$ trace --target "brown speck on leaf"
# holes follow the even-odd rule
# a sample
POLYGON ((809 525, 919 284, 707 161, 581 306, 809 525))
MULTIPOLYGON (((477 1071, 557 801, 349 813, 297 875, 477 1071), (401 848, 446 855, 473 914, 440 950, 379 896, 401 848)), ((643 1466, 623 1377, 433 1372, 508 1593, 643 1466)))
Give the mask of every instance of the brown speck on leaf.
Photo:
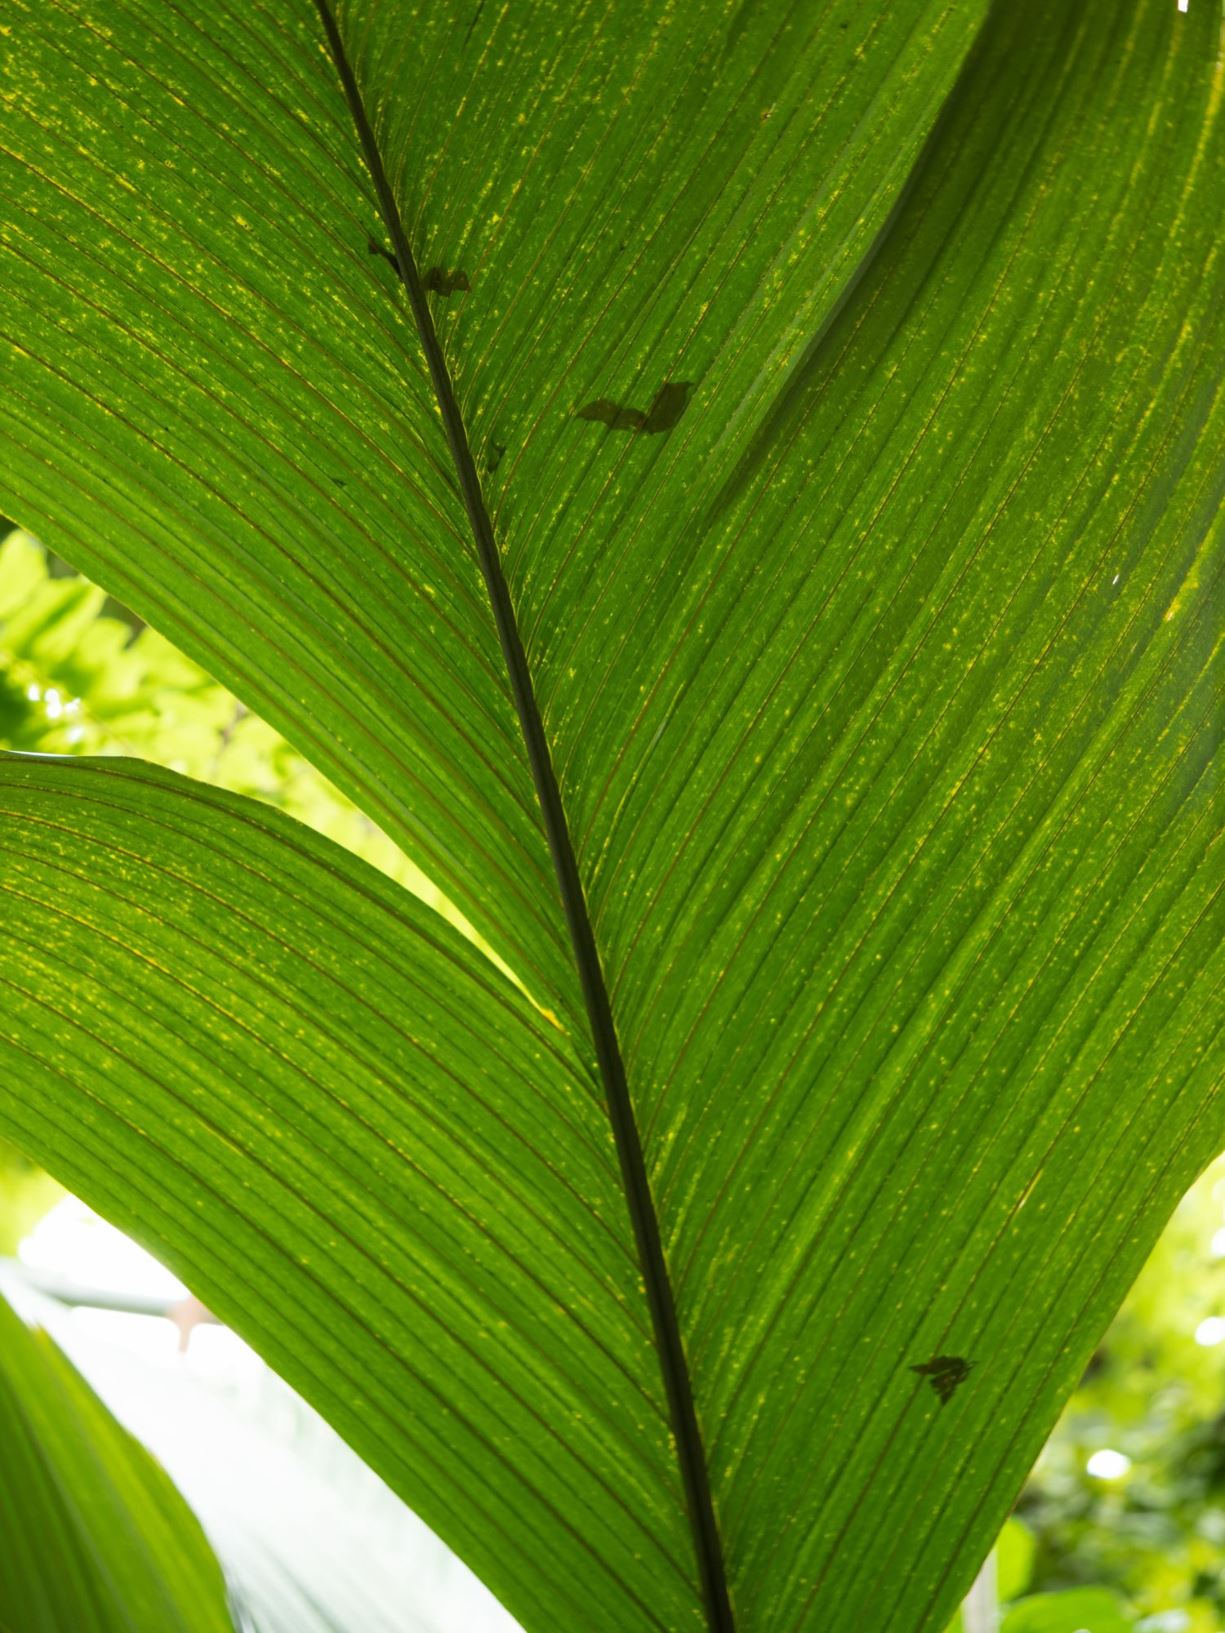
POLYGON ((968 1376, 974 1364, 960 1357, 940 1355, 922 1364, 912 1364, 909 1369, 916 1374, 927 1378, 942 1404, 946 1404, 968 1376))

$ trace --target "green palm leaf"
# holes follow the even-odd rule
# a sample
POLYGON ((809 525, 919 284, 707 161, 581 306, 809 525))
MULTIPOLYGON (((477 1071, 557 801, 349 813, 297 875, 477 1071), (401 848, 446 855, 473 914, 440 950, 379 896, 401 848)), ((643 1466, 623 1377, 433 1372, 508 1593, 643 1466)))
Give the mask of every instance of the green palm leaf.
POLYGON ((0 1522, 0 1627, 11 1633, 142 1633, 155 1628, 170 1633, 233 1633, 221 1572, 198 1523, 162 1469, 117 1423, 46 1334, 26 1327, 6 1302, 0 1298, 0 1522))
POLYGON ((401 892, 282 819, 148 770, 8 763, 0 774, 3 876, 13 907, 2 1045, 21 1093, 0 1102, 3 1126, 55 1173, 167 1255, 461 1551, 528 1626, 928 1629, 955 1605, 1089 1350, 1179 1193, 1223 1140, 1214 974, 1221 928, 1210 757, 1220 726, 1213 601, 1221 562, 1221 72, 1214 17, 1161 4, 862 8, 580 6, 566 13, 353 3, 188 10, 112 3, 18 10, 24 49, 4 59, 8 374, 0 503, 255 705, 422 862, 523 983, 522 992, 401 892))

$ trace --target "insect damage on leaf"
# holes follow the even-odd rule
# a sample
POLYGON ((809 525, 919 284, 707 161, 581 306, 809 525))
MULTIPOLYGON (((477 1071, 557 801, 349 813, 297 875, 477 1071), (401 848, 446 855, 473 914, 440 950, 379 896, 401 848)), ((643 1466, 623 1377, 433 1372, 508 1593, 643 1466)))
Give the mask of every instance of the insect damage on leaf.
POLYGON ((470 291, 471 285, 468 276, 461 268, 448 273, 441 266, 433 266, 427 270, 424 279, 424 286, 426 290, 448 297, 458 291, 470 291))
POLYGON ((910 1366, 911 1371, 927 1378, 942 1404, 946 1404, 968 1376, 973 1364, 961 1357, 945 1356, 936 1356, 927 1362, 910 1366))
POLYGON ((648 411, 644 412, 629 406, 619 405, 608 399, 598 399, 575 411, 575 418, 597 421, 617 430, 641 431, 650 434, 668 431, 678 422, 687 405, 692 383, 687 381, 675 382, 665 381, 657 391, 648 411))

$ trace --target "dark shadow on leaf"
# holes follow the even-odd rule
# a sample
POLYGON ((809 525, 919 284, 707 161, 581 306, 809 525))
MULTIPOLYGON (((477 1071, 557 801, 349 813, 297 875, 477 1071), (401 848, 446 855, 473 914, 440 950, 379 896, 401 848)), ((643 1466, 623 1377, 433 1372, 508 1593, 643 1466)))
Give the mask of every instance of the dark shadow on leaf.
POLYGON ((910 1366, 911 1371, 927 1378, 942 1404, 946 1404, 968 1376, 973 1364, 961 1357, 945 1356, 936 1356, 927 1362, 910 1366))
POLYGON ((665 382, 658 390, 648 412, 642 429, 649 434, 669 431, 679 420, 687 406, 692 387, 692 382, 665 382))
POLYGON ((448 273, 438 265, 428 269, 424 278, 424 286, 426 290, 447 297, 458 291, 469 291, 471 286, 468 276, 461 268, 448 273))
POLYGON ((646 415, 640 410, 619 405, 608 399, 599 399, 576 410, 575 418, 597 421, 617 430, 639 430, 645 425, 646 415))
POLYGON ((391 265, 399 276, 400 268, 398 260, 395 254, 371 236, 368 240, 368 253, 373 256, 378 256, 383 258, 391 265))
POLYGON ((577 410, 574 417, 602 423, 615 430, 641 431, 650 434, 666 432, 676 424, 685 410, 692 387, 692 382, 666 382, 658 389, 648 411, 644 412, 631 406, 618 404, 608 399, 598 399, 577 410))

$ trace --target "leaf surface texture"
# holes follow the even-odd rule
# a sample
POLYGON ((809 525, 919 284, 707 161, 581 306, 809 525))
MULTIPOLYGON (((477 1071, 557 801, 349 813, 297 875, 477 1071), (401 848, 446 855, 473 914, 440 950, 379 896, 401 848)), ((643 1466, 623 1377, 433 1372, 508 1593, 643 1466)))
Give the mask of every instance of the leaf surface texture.
POLYGON ((487 515, 607 994, 676 1313, 738 1629, 929 1629, 950 1612, 1098 1334, 1176 1198, 1219 1145, 1219 851, 1213 814, 1221 496, 1221 78, 1213 18, 1155 3, 976 7, 449 8, 355 1, 322 16, 308 5, 221 9, 209 30, 175 8, 55 6, 30 17, 30 50, 7 60, 11 388, 3 404, 3 506, 175 638, 297 743, 426 867, 525 983, 525 998, 419 911, 283 823, 133 769, 5 769, 20 899, 65 920, 4 1035, 41 1072, 81 1022, 51 998, 57 965, 92 983, 116 822, 130 826, 128 894, 105 906, 140 1022, 110 1011, 93 1060, 17 1116, 40 1155, 78 1095, 98 1107, 98 1140, 69 1176, 89 1196, 109 1141, 162 1109, 184 1145, 134 1145, 133 1174, 180 1173, 155 1236, 222 1303, 237 1191, 277 1223, 263 1281, 229 1311, 533 1627, 564 1625, 595 1601, 601 1629, 704 1626, 688 1521, 593 1036, 513 694, 468 521, 487 515), (405 1031, 356 1112, 336 1038, 352 1026, 367 1069, 405 1031), (343 60, 392 194, 381 212, 334 57, 343 60), (201 953, 238 963, 170 1003, 190 926, 201 953), (415 326, 394 262, 402 226, 430 315, 415 326), (468 1108, 452 1149, 417 1122, 438 1097, 468 1108), (196 1122, 217 1102, 233 1117, 210 1172, 196 1122), (146 891, 156 895, 158 957, 128 945, 146 891), (443 435, 431 357, 458 409, 460 465, 443 435), (164 897, 199 808, 210 841, 164 897), (215 1024, 199 1007, 241 978, 233 1012, 215 1024), (184 1063, 172 1036, 214 1038, 219 1052, 184 1063), (316 958, 340 980, 333 1010, 314 988, 316 958), (348 1192, 386 1142, 365 1200, 348 1192), (351 979, 338 949, 365 927, 351 979), (229 881, 201 906, 209 867, 229 881))

